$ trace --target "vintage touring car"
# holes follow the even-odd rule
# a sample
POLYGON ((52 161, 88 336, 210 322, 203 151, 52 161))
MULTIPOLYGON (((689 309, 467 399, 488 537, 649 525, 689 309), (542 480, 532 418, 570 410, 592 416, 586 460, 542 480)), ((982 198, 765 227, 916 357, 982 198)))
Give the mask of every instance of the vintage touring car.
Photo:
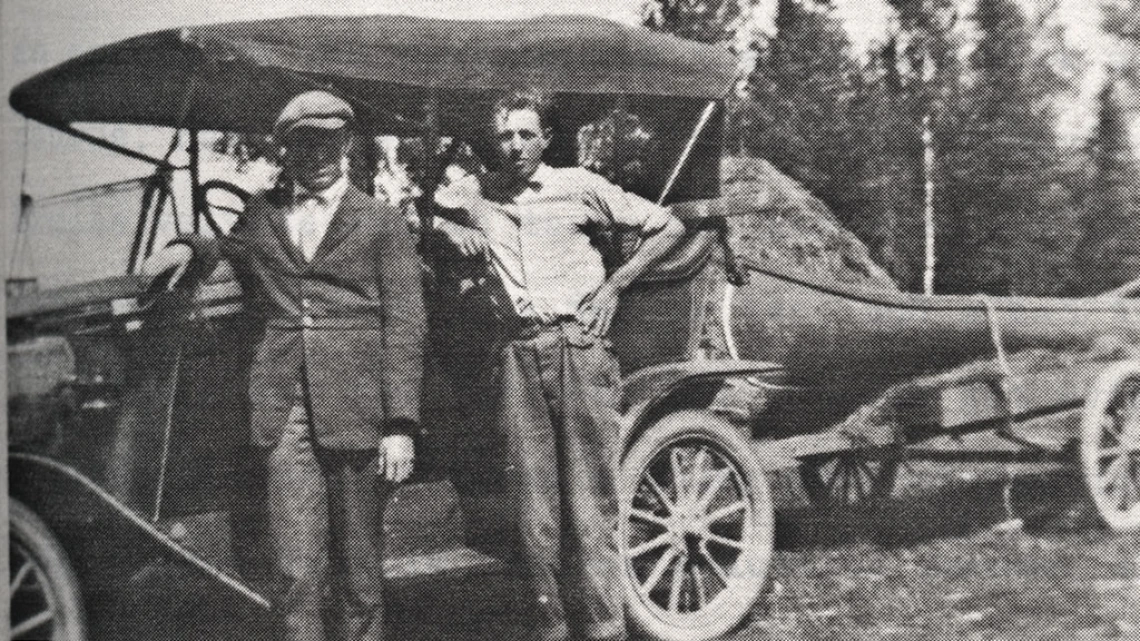
MULTIPOLYGON (((240 620, 256 621, 272 607, 259 578, 266 550, 257 542, 258 500, 246 425, 245 383, 255 323, 243 314, 239 289, 226 265, 200 265, 172 292, 137 275, 141 263, 173 228, 218 235, 241 209, 242 188, 201 177, 202 141, 213 132, 263 134, 286 99, 303 89, 328 88, 348 98, 361 116, 363 184, 369 185, 380 158, 378 135, 418 139, 428 152, 417 176, 428 194, 464 144, 489 163, 480 128, 492 92, 522 83, 555 93, 562 122, 547 160, 556 166, 581 162, 583 143, 601 140, 611 160, 622 156, 622 122, 653 131, 653 144, 638 145, 626 185, 653 200, 679 204, 691 232, 686 243, 624 296, 613 336, 625 374, 620 540, 630 620, 649 637, 693 641, 725 634, 747 615, 766 585, 775 518, 765 473, 798 466, 811 496, 822 503, 851 502, 886 493, 908 444, 940 436, 988 429, 1037 455, 1065 457, 1078 442, 1091 494, 1106 523, 1124 530, 1140 525, 1138 364, 1126 360, 1017 374, 1005 356, 1031 348, 1087 351, 1107 341, 1140 341, 1140 305, 1125 296, 1075 300, 1008 298, 927 297, 841 285, 734 257, 726 237, 725 215, 763 211, 774 202, 770 192, 718 199, 724 99, 735 82, 735 59, 724 50, 583 16, 471 23, 388 16, 312 17, 176 28, 125 40, 71 59, 22 82, 10 95, 11 106, 30 119, 154 166, 133 222, 112 211, 127 240, 70 249, 102 260, 119 246, 118 275, 84 271, 64 286, 36 287, 33 279, 9 280, 8 327, 13 638, 71 639, 138 636, 139 594, 174 576, 185 585, 206 586, 240 620), (186 133, 188 161, 183 167, 95 134, 82 123, 145 125, 186 133), (901 420, 888 427, 845 422, 856 409, 911 381, 978 359, 994 363, 951 387, 912 387, 893 404, 901 420), (1018 430, 1045 417, 1071 419, 1072 428, 1052 441, 1033 440, 1018 430), (172 177, 186 175, 190 186, 190 208, 174 208, 172 177)), ((495 443, 481 403, 496 323, 471 292, 470 268, 426 235, 422 243, 432 321, 422 445, 428 458, 386 514, 391 579, 496 569, 510 556, 501 484, 495 472, 495 443)))

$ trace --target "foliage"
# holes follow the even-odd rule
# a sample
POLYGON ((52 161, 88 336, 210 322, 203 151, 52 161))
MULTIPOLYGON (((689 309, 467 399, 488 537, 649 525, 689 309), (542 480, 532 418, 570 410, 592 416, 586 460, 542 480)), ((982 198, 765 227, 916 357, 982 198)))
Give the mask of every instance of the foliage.
POLYGON ((768 159, 778 168, 800 181, 835 209, 841 222, 848 224, 851 220, 837 203, 845 197, 846 178, 858 162, 856 149, 860 146, 853 112, 861 83, 859 67, 852 58, 847 37, 827 6, 813 2, 811 6, 794 0, 780 0, 776 19, 776 34, 769 42, 756 44, 756 65, 749 78, 747 96, 735 111, 732 124, 738 149, 768 159))
MULTIPOLYGON (((1049 294, 1092 292, 1140 272, 1140 233, 1132 221, 1137 218, 1137 171, 1127 162, 1132 153, 1119 113, 1106 93, 1101 100, 1101 126, 1086 149, 1069 149, 1058 143, 1053 114, 1058 102, 1072 99, 1083 62, 1065 43, 1063 28, 1046 20, 1057 6, 1055 0, 1027 18, 1021 0, 884 0, 896 13, 888 37, 865 52, 855 52, 830 0, 776 0, 775 33, 768 36, 746 31, 757 0, 644 0, 644 25, 702 42, 731 43, 743 61, 755 61, 739 96, 730 99, 725 134, 729 154, 761 157, 810 190, 868 247, 872 257, 906 290, 920 289, 924 262, 924 119, 928 118, 933 135, 933 185, 937 265, 936 291, 942 293, 1049 294)), ((643 145, 622 146, 622 155, 595 143, 640 129, 621 113, 583 137, 582 158, 588 165, 620 167, 635 176, 643 145)), ((1106 29, 1140 46, 1140 0, 1118 0, 1107 13, 1106 29)), ((227 152, 249 159, 265 154, 253 140, 223 141, 227 152)), ((1139 64, 1121 69, 1121 79, 1140 79, 1139 64)))
POLYGON ((756 1, 742 0, 646 0, 642 6, 643 26, 658 31, 670 33, 684 38, 707 43, 720 42, 730 38, 733 24, 741 18, 744 9, 751 6, 756 1))
POLYGON ((960 103, 953 106, 952 129, 943 134, 940 210, 952 214, 942 236, 944 267, 939 273, 940 290, 955 292, 986 292, 998 294, 1053 294, 1066 290, 1077 218, 1067 188, 1060 182, 1057 162, 1059 155, 1049 97, 1059 82, 1033 48, 1029 26, 1016 0, 978 0, 972 19, 980 35, 967 62, 973 76, 960 103))
POLYGON ((1081 220, 1082 237, 1077 248, 1075 289, 1080 293, 1094 293, 1118 286, 1136 278, 1140 272, 1140 172, 1129 133, 1126 115, 1120 103, 1116 82, 1110 79, 1099 94, 1099 114, 1097 128, 1089 144, 1088 152, 1091 166, 1090 186, 1081 220))
POLYGON ((263 159, 273 162, 277 161, 278 151, 270 136, 239 133, 225 132, 214 141, 212 148, 214 152, 232 156, 238 160, 239 167, 256 160, 263 159))

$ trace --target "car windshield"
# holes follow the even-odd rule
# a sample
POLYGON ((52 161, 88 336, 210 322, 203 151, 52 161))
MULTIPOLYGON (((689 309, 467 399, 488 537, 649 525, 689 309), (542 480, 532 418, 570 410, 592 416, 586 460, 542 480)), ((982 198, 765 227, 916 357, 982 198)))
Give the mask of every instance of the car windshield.
MULTIPOLYGON (((27 219, 19 241, 17 263, 11 267, 13 275, 35 278, 40 288, 50 288, 120 275, 126 272, 139 212, 147 179, 143 178, 100 186, 26 202, 23 214, 27 219)), ((168 203, 167 214, 162 217, 156 230, 156 242, 160 244, 169 240, 176 232, 168 203)), ((178 202, 181 227, 188 223, 188 214, 178 202)))
MULTIPOLYGON (((145 173, 146 166, 78 141, 68 167, 31 165, 33 195, 23 200, 18 228, 8 249, 10 278, 33 280, 39 290, 93 281, 126 274, 144 203, 149 203, 150 212, 143 231, 143 246, 153 232, 152 246, 159 249, 178 234, 193 231, 189 171, 177 170, 164 177, 145 173), (161 200, 161 212, 155 225, 153 213, 161 200), (161 184, 169 186, 164 200, 161 184), (126 178, 110 178, 132 174, 126 178)), ((265 182, 272 169, 242 161, 215 148, 223 134, 204 131, 202 138, 202 180, 220 179, 251 189, 265 182)), ((106 137, 151 152, 169 143, 169 129, 117 127, 106 137)), ((217 210, 213 215, 223 230, 229 229, 237 217, 217 210)), ((177 165, 184 165, 188 159, 181 149, 170 160, 177 165)), ((209 235, 210 229, 203 225, 198 231, 209 235)), ((50 134, 50 141, 63 134, 50 134)))

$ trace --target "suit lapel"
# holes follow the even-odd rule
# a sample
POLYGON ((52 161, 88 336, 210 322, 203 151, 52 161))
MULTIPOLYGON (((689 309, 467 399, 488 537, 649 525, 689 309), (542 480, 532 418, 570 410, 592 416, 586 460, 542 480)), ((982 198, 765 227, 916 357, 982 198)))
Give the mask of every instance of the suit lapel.
POLYGON ((285 213, 288 209, 283 206, 270 206, 268 213, 269 223, 269 227, 274 230, 274 234, 288 257, 295 265, 304 265, 304 256, 301 252, 301 248, 293 243, 293 238, 288 235, 288 227, 285 223, 285 213))
POLYGON ((311 263, 315 263, 327 256, 350 235, 353 230, 359 225, 362 211, 366 203, 366 196, 350 185, 342 198, 339 206, 332 218, 324 236, 318 246, 313 256, 311 263))
POLYGON ((293 242, 286 223, 286 214, 291 204, 291 199, 283 193, 276 193, 268 196, 262 203, 266 220, 281 249, 290 262, 297 266, 303 266, 306 262, 300 250, 293 242))

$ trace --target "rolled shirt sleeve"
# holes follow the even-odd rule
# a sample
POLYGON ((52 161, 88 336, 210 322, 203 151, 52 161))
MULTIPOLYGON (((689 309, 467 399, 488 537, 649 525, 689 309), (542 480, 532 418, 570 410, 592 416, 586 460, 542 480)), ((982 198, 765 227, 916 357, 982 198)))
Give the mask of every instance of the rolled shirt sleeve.
POLYGON ((668 209, 630 192, 610 182, 603 177, 584 169, 579 169, 583 185, 588 187, 590 195, 594 200, 591 210, 600 216, 595 222, 638 229, 650 235, 666 226, 672 216, 668 209))

